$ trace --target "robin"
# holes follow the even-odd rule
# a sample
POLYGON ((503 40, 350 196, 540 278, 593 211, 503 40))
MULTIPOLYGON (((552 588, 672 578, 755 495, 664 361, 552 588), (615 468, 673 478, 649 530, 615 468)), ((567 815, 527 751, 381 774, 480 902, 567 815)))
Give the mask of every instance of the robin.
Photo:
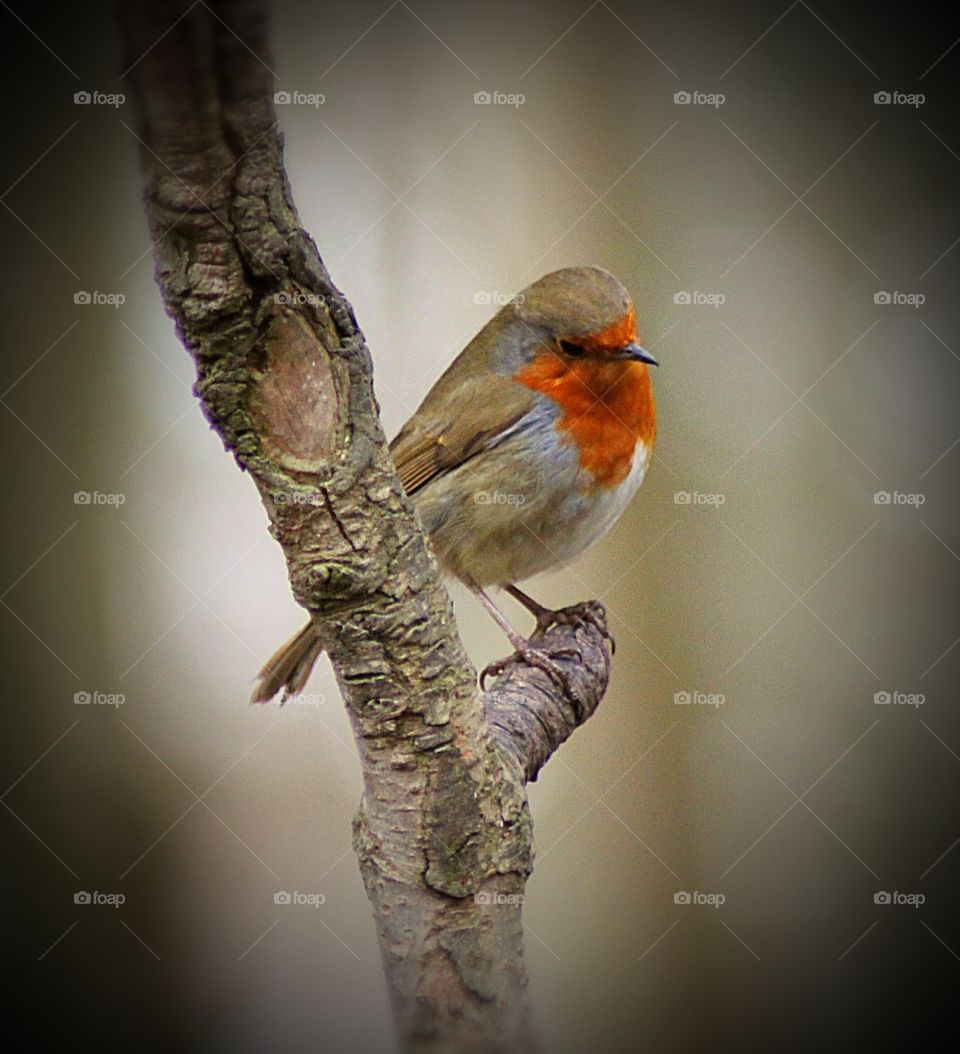
MULTIPOLYGON (((465 584, 491 614, 522 658, 556 676, 558 668, 510 625, 484 590, 489 585, 503 588, 534 615, 541 630, 563 618, 564 613, 547 610, 514 584, 566 562, 599 540, 621 515, 645 476, 655 436, 655 404, 647 366, 658 362, 638 341, 634 306, 626 289, 612 274, 598 267, 574 267, 546 274, 503 307, 449 366, 389 447, 403 487, 413 502, 442 569, 465 584)), ((285 696, 301 693, 321 648, 311 622, 274 654, 259 674, 251 701, 264 703, 282 690, 285 696)))

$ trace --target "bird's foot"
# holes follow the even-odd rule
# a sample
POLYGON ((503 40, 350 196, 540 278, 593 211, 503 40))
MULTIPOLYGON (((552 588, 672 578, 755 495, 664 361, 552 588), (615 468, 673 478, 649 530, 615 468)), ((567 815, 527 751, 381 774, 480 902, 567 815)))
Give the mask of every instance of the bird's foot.
POLYGON ((562 609, 556 610, 541 607, 538 612, 534 612, 537 622, 537 633, 543 634, 556 625, 574 625, 585 622, 593 626, 610 643, 612 655, 616 650, 616 642, 608 627, 605 609, 598 601, 586 601, 562 609))
POLYGON ((558 625, 573 625, 583 622, 593 625, 611 645, 611 653, 615 653, 616 643, 607 625, 605 609, 599 601, 587 601, 557 610, 545 607, 514 585, 506 585, 505 590, 511 595, 536 618, 536 630, 534 635, 543 635, 552 627, 558 625))
POLYGON ((554 660, 559 657, 578 658, 578 653, 572 649, 558 650, 548 655, 523 638, 512 641, 516 650, 513 654, 492 662, 486 666, 480 675, 480 688, 485 691, 488 677, 497 677, 508 669, 521 663, 540 670, 544 673, 567 695, 571 695, 571 687, 569 679, 563 668, 554 660))

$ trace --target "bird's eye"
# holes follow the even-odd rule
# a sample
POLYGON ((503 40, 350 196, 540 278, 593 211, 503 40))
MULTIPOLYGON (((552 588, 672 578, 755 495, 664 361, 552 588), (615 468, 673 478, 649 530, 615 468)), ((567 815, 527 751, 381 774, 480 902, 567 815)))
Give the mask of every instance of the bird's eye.
POLYGON ((572 342, 564 340, 560 340, 559 345, 562 352, 569 357, 581 357, 584 353, 584 349, 580 346, 572 342))

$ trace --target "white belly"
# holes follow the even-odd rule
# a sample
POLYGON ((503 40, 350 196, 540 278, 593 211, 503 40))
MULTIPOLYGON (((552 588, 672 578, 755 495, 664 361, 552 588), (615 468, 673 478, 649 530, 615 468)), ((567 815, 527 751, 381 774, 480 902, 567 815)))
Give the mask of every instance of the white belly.
POLYGON ((601 539, 626 509, 643 480, 649 463, 650 455, 649 447, 639 442, 635 447, 630 472, 620 484, 614 487, 593 489, 587 502, 582 502, 579 508, 571 509, 570 527, 559 535, 558 556, 564 560, 572 559, 601 539))

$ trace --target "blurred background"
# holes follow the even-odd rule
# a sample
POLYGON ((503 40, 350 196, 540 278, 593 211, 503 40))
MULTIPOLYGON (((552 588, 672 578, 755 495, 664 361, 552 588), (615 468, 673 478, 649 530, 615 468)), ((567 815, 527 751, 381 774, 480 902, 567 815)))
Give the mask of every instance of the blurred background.
MULTIPOLYGON (((272 60, 289 176, 302 219, 367 334, 386 431, 394 434, 451 359, 507 296, 557 266, 595 262, 615 272, 634 293, 643 337, 663 364, 653 373, 661 423, 651 474, 627 513, 596 549, 530 589, 552 606, 600 596, 619 642, 610 691, 598 713, 554 758, 530 793, 539 855, 524 906, 532 1003, 547 1051, 798 1049, 931 1032, 960 969, 960 815, 958 434, 960 143, 951 88, 960 66, 958 15, 941 6, 636 4, 582 1, 454 6, 431 0, 359 0, 349 5, 276 4, 272 60)), ((2 945, 35 1029, 65 1027, 72 1043, 222 1051, 393 1050, 392 1027, 373 924, 349 842, 361 782, 348 724, 325 659, 301 703, 253 709, 245 701, 258 666, 302 621, 256 494, 206 426, 190 390, 192 366, 161 309, 140 201, 136 135, 109 5, 57 10, 3 3, 5 128, 0 223, 6 249, 0 443, 6 476, 2 610, 7 721, 2 762, 2 945), (313 903, 276 904, 277 893, 304 893, 313 903)), ((505 652, 505 641, 467 594, 453 588, 463 640, 478 666, 505 652)))

